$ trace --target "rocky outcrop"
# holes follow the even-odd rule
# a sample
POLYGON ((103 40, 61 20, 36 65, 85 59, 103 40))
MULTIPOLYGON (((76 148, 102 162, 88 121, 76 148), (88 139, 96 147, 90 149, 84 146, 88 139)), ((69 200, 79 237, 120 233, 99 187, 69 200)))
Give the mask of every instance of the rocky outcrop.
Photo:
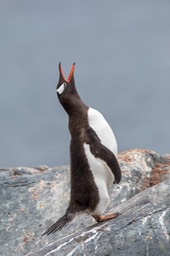
POLYGON ((0 212, 0 255, 4 256, 11 255, 49 256, 56 255, 90 255, 141 256, 168 256, 170 251, 170 156, 163 156, 159 155, 154 152, 145 150, 131 150, 119 154, 119 161, 123 175, 121 183, 113 186, 111 197, 111 202, 108 210, 122 213, 118 218, 97 225, 94 220, 89 216, 79 216, 66 228, 50 236, 42 236, 43 231, 61 216, 67 207, 69 198, 70 184, 70 175, 68 166, 63 166, 54 168, 50 168, 43 166, 32 168, 23 167, 19 168, 0 169, 0 199, 1 203, 0 212))

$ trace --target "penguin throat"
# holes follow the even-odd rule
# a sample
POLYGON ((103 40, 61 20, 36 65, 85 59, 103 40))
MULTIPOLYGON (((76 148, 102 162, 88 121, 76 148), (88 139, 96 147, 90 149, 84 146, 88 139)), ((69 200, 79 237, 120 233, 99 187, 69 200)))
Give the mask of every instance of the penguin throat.
POLYGON ((83 112, 84 114, 84 110, 89 108, 82 102, 82 101, 80 97, 68 97, 63 101, 61 103, 62 105, 65 110, 69 116, 75 116, 82 115, 83 112))

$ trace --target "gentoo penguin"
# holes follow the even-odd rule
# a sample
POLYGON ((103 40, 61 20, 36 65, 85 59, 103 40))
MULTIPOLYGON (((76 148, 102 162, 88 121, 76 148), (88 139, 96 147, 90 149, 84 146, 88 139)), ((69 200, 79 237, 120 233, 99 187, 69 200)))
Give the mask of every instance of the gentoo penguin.
POLYGON ((81 99, 76 88, 74 78, 74 74, 75 62, 72 66, 68 79, 65 78, 62 70, 61 63, 59 63, 59 71, 60 75, 56 90, 59 100, 69 117, 69 128, 71 136, 70 150, 71 166, 71 193, 69 205, 63 217, 62 217, 45 231, 43 235, 53 233, 60 230, 70 222, 77 215, 81 213, 86 213, 94 217, 97 222, 105 221, 117 217, 117 213, 103 214, 110 201, 109 193, 111 189, 113 182, 119 183, 121 179, 121 171, 116 157, 117 153, 117 143, 113 131, 103 116, 100 112, 86 105, 81 99))

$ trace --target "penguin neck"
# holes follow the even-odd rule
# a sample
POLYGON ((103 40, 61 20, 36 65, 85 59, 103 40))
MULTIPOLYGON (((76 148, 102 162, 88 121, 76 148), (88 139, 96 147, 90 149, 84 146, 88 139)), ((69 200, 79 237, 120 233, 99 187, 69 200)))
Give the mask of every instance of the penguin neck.
POLYGON ((61 102, 62 105, 65 110, 70 118, 72 117, 75 118, 77 116, 81 115, 86 110, 87 112, 88 107, 81 99, 79 95, 73 95, 70 97, 66 97, 64 101, 61 102))
POLYGON ((64 109, 67 111, 69 118, 69 129, 72 136, 76 136, 76 137, 81 135, 82 131, 85 129, 87 129, 88 125, 87 113, 89 108, 81 99, 79 99, 75 98, 70 104, 67 105, 68 110, 64 109))

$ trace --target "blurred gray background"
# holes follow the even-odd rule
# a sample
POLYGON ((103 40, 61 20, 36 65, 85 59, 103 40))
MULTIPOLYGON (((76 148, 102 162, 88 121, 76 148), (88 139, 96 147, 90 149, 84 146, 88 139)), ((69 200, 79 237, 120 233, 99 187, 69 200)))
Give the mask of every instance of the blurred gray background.
POLYGON ((69 163, 69 135, 67 125, 67 116, 58 101, 55 90, 58 79, 58 64, 61 60, 65 76, 69 73, 72 63, 76 61, 75 77, 78 90, 83 100, 89 105, 101 111, 108 121, 116 134, 119 146, 119 151, 135 148, 146 149, 151 149, 159 153, 170 153, 169 133, 170 125, 170 1, 166 0, 120 1, 109 0, 105 1, 93 0, 82 1, 78 0, 67 1, 47 0, 5 0, 0 2, 0 136, 0 167, 49 165, 54 166, 69 163))

